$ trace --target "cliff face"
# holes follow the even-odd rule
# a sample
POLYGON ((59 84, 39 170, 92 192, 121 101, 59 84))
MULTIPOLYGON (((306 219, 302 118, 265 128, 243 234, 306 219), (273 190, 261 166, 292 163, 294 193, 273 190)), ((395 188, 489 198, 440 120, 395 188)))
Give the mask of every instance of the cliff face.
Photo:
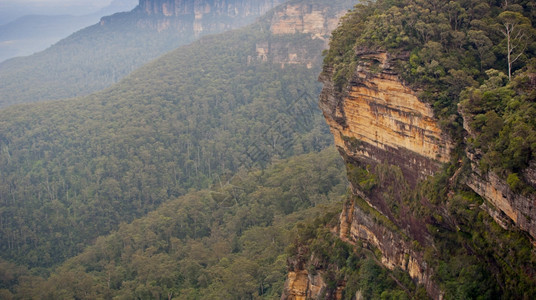
POLYGON ((320 98, 320 106, 334 136, 336 145, 345 156, 367 163, 386 163, 400 166, 407 178, 413 183, 419 178, 433 174, 441 164, 448 161, 451 147, 448 138, 441 132, 430 106, 419 101, 414 92, 404 85, 399 79, 397 75, 391 68, 392 61, 398 58, 391 57, 386 53, 365 53, 359 53, 361 62, 357 68, 346 93, 336 91, 332 79, 331 70, 325 70, 320 79, 324 84, 324 88, 320 98), (358 143, 348 143, 352 140, 358 141, 358 143))
POLYGON ((331 299, 338 300, 342 299, 342 287, 338 287, 333 294, 326 294, 326 288, 327 286, 323 279, 323 274, 321 271, 313 275, 306 270, 299 270, 295 271, 290 271, 285 284, 284 294, 282 295, 282 299, 293 300, 320 299, 331 299))
POLYGON ((275 6, 285 1, 281 0, 195 0, 139 0, 139 8, 149 15, 156 15, 169 17, 174 16, 194 15, 198 18, 219 16, 238 17, 257 16, 266 12, 275 6))
MULTIPOLYGON (((420 101, 414 92, 403 83, 392 66, 397 60, 406 58, 392 56, 388 53, 368 50, 357 50, 358 59, 352 76, 342 90, 336 87, 332 68, 327 66, 320 77, 324 85, 320 98, 320 106, 334 136, 335 143, 346 163, 353 195, 344 207, 339 220, 339 238, 350 243, 361 243, 381 251, 381 263, 389 269, 402 268, 417 282, 424 285, 429 295, 436 299, 441 299, 443 294, 434 278, 434 271, 424 258, 424 249, 436 249, 433 235, 427 229, 429 225, 437 224, 435 217, 419 218, 415 211, 422 207, 432 208, 454 228, 458 227, 443 204, 433 204, 424 197, 406 201, 412 190, 418 187, 420 181, 439 171, 443 164, 449 162, 453 146, 447 135, 442 132, 430 106, 420 101)), ((480 154, 475 150, 466 149, 466 153, 471 162, 471 172, 463 183, 488 201, 479 206, 497 221, 505 229, 514 226, 528 232, 532 237, 536 237, 536 201, 533 196, 524 196, 511 190, 507 183, 491 171, 483 175, 478 166, 480 154)), ((534 164, 520 174, 526 182, 534 186, 534 164)), ((453 181, 462 171, 461 166, 449 181, 453 181)), ((471 134, 470 128, 464 128, 471 134)))
MULTIPOLYGON (((368 170, 382 168, 387 170, 383 176, 393 175, 397 171, 389 171, 391 165, 399 167, 402 175, 394 178, 399 178, 406 190, 416 186, 418 181, 438 171, 442 164, 450 159, 451 144, 446 135, 440 129, 430 106, 420 101, 412 90, 405 86, 391 66, 395 60, 400 59, 383 52, 363 51, 357 53, 360 59, 345 91, 338 91, 333 80, 333 71, 326 68, 320 78, 324 85, 320 100, 320 106, 334 136, 335 144, 348 165, 368 170)), ((361 241, 382 251, 382 264, 391 269, 398 267, 407 271, 414 280, 425 285, 430 295, 440 298, 441 294, 437 286, 432 279, 433 271, 424 262, 422 250, 412 245, 412 241, 418 241, 421 246, 431 246, 432 238, 427 234, 425 220, 415 219, 397 195, 387 195, 384 188, 368 191, 350 180, 355 197, 344 208, 340 218, 340 237, 351 243, 361 241), (396 214, 388 203, 396 201, 399 210, 396 214), (381 216, 374 218, 368 212, 370 208, 379 212, 381 216), (374 219, 385 220, 380 223, 374 219)), ((387 177, 383 179, 387 185, 396 183, 387 177)), ((403 194, 402 189, 394 193, 403 194)))
MULTIPOLYGON (((195 36, 199 36, 203 34, 215 33, 243 26, 251 22, 256 18, 264 14, 276 6, 286 1, 283 0, 218 0, 214 1, 204 0, 140 0, 139 5, 131 12, 137 16, 137 21, 136 26, 144 28, 150 28, 159 31, 172 30, 180 32, 191 33, 195 36)), ((100 25, 111 23, 118 19, 128 18, 129 13, 103 18, 100 25)))
MULTIPOLYGON (((506 182, 493 172, 481 173, 479 166, 479 162, 481 155, 478 150, 466 148, 466 153, 471 162, 471 173, 466 183, 471 189, 489 202, 492 206, 487 206, 486 209, 499 225, 506 229, 513 223, 519 228, 529 233, 532 238, 532 243, 536 245, 536 194, 526 196, 519 193, 515 193, 506 182)), ((535 179, 536 167, 534 162, 522 172, 523 179, 534 188, 536 188, 535 179)), ((469 136, 475 136, 468 124, 466 112, 459 110, 464 120, 464 128, 469 136)))
MULTIPOLYGON (((346 10, 352 7, 352 1, 335 1, 329 6, 325 4, 293 3, 288 3, 281 6, 269 16, 270 22, 269 30, 273 35, 283 35, 304 34, 309 36, 311 40, 316 42, 320 41, 324 44, 323 48, 327 48, 331 32, 337 27, 339 19, 345 14, 346 10)), ((257 61, 270 61, 283 67, 290 65, 297 64, 306 65, 310 68, 321 58, 319 52, 311 53, 307 51, 307 47, 298 47, 295 43, 280 41, 275 42, 271 41, 267 41, 256 45, 257 61)))

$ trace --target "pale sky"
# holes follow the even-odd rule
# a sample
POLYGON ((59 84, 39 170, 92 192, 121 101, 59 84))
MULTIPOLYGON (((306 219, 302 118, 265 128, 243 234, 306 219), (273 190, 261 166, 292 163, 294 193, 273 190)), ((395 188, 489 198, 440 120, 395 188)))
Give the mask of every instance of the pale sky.
POLYGON ((33 14, 50 15, 66 14, 75 15, 86 15, 98 11, 98 10, 107 6, 113 2, 116 3, 134 3, 133 8, 138 1, 134 0, 0 0, 0 24, 3 24, 23 15, 33 14))
POLYGON ((8 4, 13 5, 15 4, 20 5, 26 5, 36 7, 59 7, 80 6, 100 8, 110 4, 111 0, 0 0, 0 7, 4 5, 1 4, 8 4))

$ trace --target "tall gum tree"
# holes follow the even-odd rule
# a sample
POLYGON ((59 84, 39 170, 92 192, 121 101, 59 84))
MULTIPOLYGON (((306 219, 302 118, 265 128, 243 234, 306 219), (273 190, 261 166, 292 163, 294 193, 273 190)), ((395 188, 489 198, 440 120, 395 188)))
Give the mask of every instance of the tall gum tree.
POLYGON ((524 53, 529 43, 534 35, 530 20, 522 15, 521 13, 510 11, 504 11, 499 16, 499 31, 505 36, 506 42, 506 51, 508 67, 508 77, 511 81, 512 66, 524 53))

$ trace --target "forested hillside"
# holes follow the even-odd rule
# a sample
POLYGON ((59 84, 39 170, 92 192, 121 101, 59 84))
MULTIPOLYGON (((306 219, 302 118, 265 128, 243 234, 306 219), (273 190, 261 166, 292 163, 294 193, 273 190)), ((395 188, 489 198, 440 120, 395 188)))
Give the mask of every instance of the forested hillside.
POLYGON ((181 45, 187 44, 194 39, 192 35, 184 36, 174 32, 164 32, 156 35, 153 29, 137 28, 135 19, 128 22, 114 22, 105 26, 96 24, 81 30, 62 40, 45 50, 29 56, 10 59, 0 64, 0 108, 14 104, 73 97, 79 95, 86 95, 92 92, 100 90, 118 81, 143 64, 181 45))
POLYGON ((283 157, 320 150, 330 144, 330 135, 315 104, 319 86, 316 80, 320 65, 320 54, 325 42, 312 39, 306 34, 276 36, 265 30, 266 22, 245 29, 205 38, 189 46, 181 48, 140 69, 112 88, 84 98, 30 105, 14 106, 0 111, 0 162, 1 236, 1 255, 5 259, 32 267, 55 265, 78 253, 95 238, 115 228, 122 222, 128 222, 193 189, 205 188, 243 167, 251 167, 254 163, 265 164, 275 157, 283 157), (296 64, 283 67, 257 59, 255 44, 267 40, 288 45, 298 45, 313 67, 296 64))
POLYGON ((14 293, 17 299, 97 299, 101 298, 134 299, 233 299, 256 297, 270 299, 277 298, 282 293, 286 270, 286 248, 291 242, 293 229, 299 222, 337 211, 341 205, 339 201, 346 190, 347 183, 343 174, 342 161, 333 148, 320 152, 316 152, 278 161, 264 170, 255 169, 250 172, 241 172, 226 185, 215 184, 212 189, 192 192, 164 204, 147 216, 128 224, 122 223, 117 230, 109 235, 101 237, 81 254, 67 261, 47 279, 31 275, 32 271, 4 262, 0 264, 0 296, 7 300, 14 293))
POLYGON ((112 88, 82 98, 8 107, 0 111, 0 297, 50 299, 264 299, 302 297, 332 299, 530 299, 536 298, 536 267, 534 202, 536 185, 535 58, 534 1, 432 0, 380 0, 360 3, 346 15, 334 33, 321 70, 322 38, 309 31, 322 14, 336 14, 348 1, 296 1, 247 28, 205 38, 170 53, 136 71, 112 88), (330 136, 316 105, 319 90, 318 73, 324 85, 319 104, 334 136, 330 136), (345 164, 328 147, 334 139, 345 164), (345 166, 350 189, 340 174, 345 166))

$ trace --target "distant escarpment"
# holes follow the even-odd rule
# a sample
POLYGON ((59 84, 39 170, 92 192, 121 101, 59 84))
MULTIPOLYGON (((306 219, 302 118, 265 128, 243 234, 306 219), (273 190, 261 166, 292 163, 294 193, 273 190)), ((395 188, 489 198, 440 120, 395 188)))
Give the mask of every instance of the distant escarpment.
POLYGON ((328 42, 332 31, 337 27, 339 19, 345 14, 346 10, 352 7, 353 1, 345 0, 338 0, 328 4, 324 4, 293 1, 283 4, 266 17, 269 24, 269 29, 272 34, 276 36, 289 36, 289 40, 268 40, 256 45, 257 57, 250 57, 248 61, 269 61, 282 67, 289 65, 304 64, 309 68, 313 66, 315 61, 320 61, 321 57, 320 52, 314 52, 306 51, 306 45, 297 45, 292 42, 292 35, 296 34, 307 35, 311 38, 310 42, 317 41, 322 41, 324 44, 324 48, 328 48, 328 42))
MULTIPOLYGON (((140 0, 139 5, 129 14, 140 16, 136 23, 138 27, 155 29, 159 31, 171 30, 181 32, 193 33, 195 36, 227 30, 240 27, 252 22, 256 18, 264 14, 276 6, 286 1, 283 0, 247 0, 243 1, 233 0, 219 0, 215 1, 201 0, 140 0)), ((129 15, 119 14, 101 19, 101 26, 121 20, 129 15)))
POLYGON ((101 90, 118 81, 138 67, 151 60, 182 45, 187 44, 204 35, 220 33, 224 31, 241 27, 251 23, 285 1, 281 0, 227 0, 209 1, 187 0, 175 1, 141 0, 139 5, 130 12, 117 13, 111 16, 103 17, 99 23, 81 30, 64 39, 42 52, 26 57, 16 58, 3 62, 0 67, 0 107, 21 103, 83 96, 95 91, 101 90))

